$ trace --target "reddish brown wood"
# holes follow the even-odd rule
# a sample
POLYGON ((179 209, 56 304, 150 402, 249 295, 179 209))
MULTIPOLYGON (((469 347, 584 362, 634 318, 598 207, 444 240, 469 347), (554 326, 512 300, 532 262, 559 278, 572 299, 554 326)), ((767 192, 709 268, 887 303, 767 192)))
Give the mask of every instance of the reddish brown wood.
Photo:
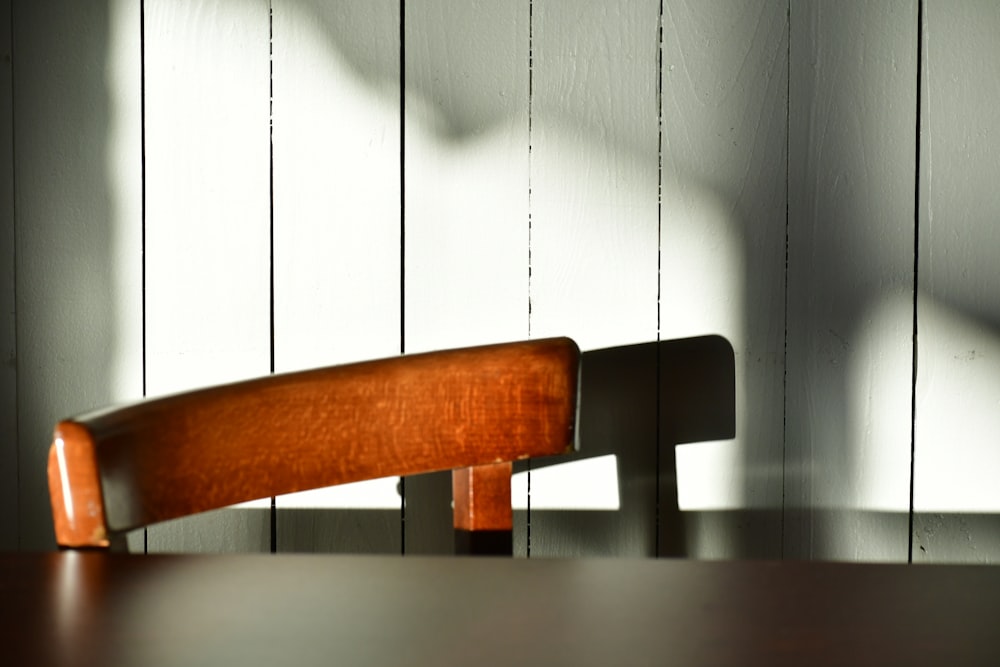
POLYGON ((512 528, 513 524, 510 481, 513 466, 510 462, 458 469, 452 472, 453 488, 455 543, 455 553, 474 555, 511 555, 513 550, 512 528))
POLYGON ((510 462, 464 468, 453 471, 454 528, 462 530, 471 531, 510 531, 512 527, 512 517, 510 483, 512 467, 510 462))
POLYGON ((564 453, 575 448, 579 350, 572 340, 560 338, 413 355, 263 378, 191 392, 82 416, 58 423, 49 459, 48 474, 58 544, 68 547, 107 547, 111 535, 149 524, 257 498, 361 480, 475 466, 564 453))
POLYGON ((59 427, 49 452, 47 472, 57 540, 62 545, 108 546, 109 538, 105 517, 94 443, 80 424, 64 421, 59 427))
POLYGON ((1000 568, 985 566, 613 559, 452 559, 419 557, 282 555, 150 556, 66 552, 0 554, 0 631, 5 665, 48 667, 79 665, 164 667, 180 665, 258 666, 291 663, 298 665, 466 665, 489 667, 511 664, 593 666, 617 664, 764 667, 999 666, 1000 568))

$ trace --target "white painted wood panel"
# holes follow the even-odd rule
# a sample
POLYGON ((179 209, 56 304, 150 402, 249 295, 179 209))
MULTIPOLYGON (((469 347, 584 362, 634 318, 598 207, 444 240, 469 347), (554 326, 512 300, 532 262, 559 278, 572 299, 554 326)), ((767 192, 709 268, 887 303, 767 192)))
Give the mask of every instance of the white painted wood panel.
POLYGON ((1000 172, 1000 123, 996 111, 1000 92, 997 65, 1000 60, 1000 6, 993 2, 964 1, 947 3, 929 2, 925 6, 920 183, 919 323, 914 506, 916 512, 913 560, 923 562, 963 561, 996 563, 1000 558, 1000 496, 995 475, 1000 466, 998 404, 1000 400, 1000 298, 997 254, 1000 250, 1000 191, 996 188, 1000 172))
POLYGON ((667 441, 661 451, 661 503, 668 503, 678 492, 670 480, 676 460, 677 485, 686 491, 681 503, 687 535, 673 535, 668 512, 662 511, 661 543, 684 542, 683 556, 704 557, 779 557, 783 484, 781 465, 783 436, 784 318, 788 9, 786 1, 726 2, 677 1, 664 3, 662 232, 660 337, 665 340, 710 334, 726 336, 736 351, 737 434, 734 440, 688 444, 675 448, 667 441))
POLYGON ((112 2, 87 7, 56 2, 14 2, 13 10, 16 55, 14 67, 15 170, 17 335, 18 457, 20 548, 41 549, 54 545, 45 473, 47 452, 54 423, 60 418, 115 401, 136 397, 141 391, 141 284, 137 278, 141 254, 139 192, 141 168, 138 105, 138 15, 132 3, 112 2))
MULTIPOLYGON (((658 122, 657 83, 659 2, 612 3, 534 0, 533 7, 530 186, 531 237, 530 322, 532 337, 567 335, 574 337, 585 351, 657 340, 657 260, 658 122)), ((605 479, 601 483, 617 485, 622 505, 618 511, 532 510, 530 516, 530 554, 537 555, 607 554, 652 555, 655 551, 656 453, 655 364, 644 374, 627 378, 636 394, 647 399, 604 414, 594 412, 594 426, 581 425, 581 456, 617 454, 617 480, 605 479)), ((548 485, 579 485, 570 464, 563 475, 546 474, 532 479, 532 493, 548 485)), ((590 390, 596 408, 599 387, 590 390)), ((582 409, 589 409, 584 395, 582 409)))
MULTIPOLYGON (((274 342, 276 372, 391 356, 400 352, 400 180, 399 13, 397 0, 337 2, 272 1, 273 22, 274 342)), ((373 482, 276 498, 278 550, 401 552, 401 503, 394 480, 373 482)))
MULTIPOLYGON (((52 423, 61 416, 141 394, 143 248, 140 53, 146 56, 146 375, 149 394, 268 373, 271 353, 271 212, 274 216, 274 364, 280 370, 395 354, 405 334, 407 351, 568 333, 586 349, 582 468, 536 465, 532 478, 531 555, 648 555, 672 540, 671 527, 656 535, 656 348, 630 345, 704 333, 723 333, 737 348, 737 438, 678 448, 687 556, 770 556, 900 560, 906 558, 913 298, 917 2, 663 2, 663 68, 659 60, 659 3, 537 0, 501 3, 406 2, 406 202, 400 202, 399 2, 146 0, 146 44, 140 44, 139 3, 122 0, 82 8, 55 0, 0 5, 0 38, 13 36, 14 64, 0 63, 0 83, 17 94, 0 112, 14 146, 0 148, 0 431, 7 442, 0 457, 4 535, 0 547, 48 548, 52 543, 44 464, 52 423), (272 63, 274 68, 274 197, 271 201, 269 123, 272 63), (405 204, 406 248, 400 248, 400 204, 405 204), (787 365, 783 359, 787 279, 787 365)), ((996 562, 995 409, 1000 309, 992 270, 998 245, 995 116, 1000 17, 992 1, 926 2, 920 181, 919 315, 914 560, 996 562)), ((280 548, 399 551, 399 511, 288 509, 280 548)), ((268 509, 226 510, 152 533, 151 547, 187 550, 268 549, 268 509)), ((426 514, 412 505, 406 541, 414 552, 450 549, 446 479, 413 481, 409 490, 430 500, 426 514)), ((672 489, 668 446, 660 452, 661 503, 672 489)), ((528 529, 521 512, 517 545, 527 550, 528 529)))
POLYGON ((142 268, 143 238, 142 111, 140 10, 131 0, 113 0, 107 3, 109 36, 106 48, 105 84, 108 101, 106 144, 106 168, 113 233, 111 250, 115 297, 113 304, 115 327, 115 341, 110 371, 111 379, 112 401, 138 400, 142 394, 143 350, 143 297, 142 268))
MULTIPOLYGON (((523 339, 528 337, 528 72, 529 3, 525 1, 499 3, 482 0, 460 3, 439 0, 406 2, 405 27, 406 72, 405 249, 405 341, 407 353, 523 339)), ((412 477, 406 480, 406 553, 452 552, 451 473, 412 477)))
POLYGON ((791 4, 789 159, 788 303, 784 553, 785 557, 862 560, 906 560, 908 547, 907 516, 909 486, 915 173, 916 2, 797 2, 791 4))
POLYGON ((16 367, 15 273, 15 242, 13 158, 12 41, 11 4, 8 0, 0 3, 0 197, 0 528, 0 550, 14 550, 18 543, 18 497, 16 367))
MULTIPOLYGON (((152 395, 266 374, 270 371, 270 249, 269 30, 268 2, 148 0, 145 4, 145 91, 146 225, 145 229, 146 311, 146 389, 152 395)), ((269 515, 265 510, 230 510, 232 518, 223 513, 148 530, 150 550, 248 550, 269 548, 269 515)))

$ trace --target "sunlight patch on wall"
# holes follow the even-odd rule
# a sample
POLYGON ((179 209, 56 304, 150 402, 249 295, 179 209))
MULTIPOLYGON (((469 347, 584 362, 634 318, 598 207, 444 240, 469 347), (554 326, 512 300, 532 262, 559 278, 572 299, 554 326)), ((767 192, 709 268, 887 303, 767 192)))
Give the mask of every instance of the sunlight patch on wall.
MULTIPOLYGON (((533 490, 531 505, 532 509, 611 511, 620 510, 619 484, 616 455, 608 455, 582 460, 534 468, 531 473, 533 482, 542 481, 533 490), (566 471, 571 469, 572 473, 567 476, 566 471)), ((400 497, 398 491, 399 477, 393 477, 307 491, 281 496, 279 502, 282 509, 324 508, 333 509, 400 509, 400 497)), ((521 510, 528 508, 528 472, 513 474, 511 481, 512 507, 521 510)), ((237 505, 246 508, 266 508, 270 506, 270 499, 261 499, 237 505)))
MULTIPOLYGON (((535 468, 531 472, 532 485, 530 503, 532 509, 549 510, 620 510, 619 484, 616 455, 606 455, 587 459, 535 468)), ((523 472, 512 475, 512 505, 514 509, 527 509, 528 489, 528 472, 523 472)))
POLYGON ((738 223, 731 208, 714 192, 694 182, 670 183, 664 195, 661 294, 661 339, 665 340, 718 333, 729 340, 737 354, 736 372, 737 438, 732 441, 693 443, 675 447, 680 509, 724 509, 746 507, 746 456, 742 449, 744 420, 738 417, 745 414, 744 370, 739 353, 745 349, 744 259, 738 223))
POLYGON ((668 339, 711 334, 724 335, 738 351, 743 341, 744 316, 745 306, 742 298, 745 266, 738 221, 723 200, 710 190, 693 183, 684 183, 664 192, 663 215, 661 310, 661 338, 668 339))
POLYGON ((407 154, 420 156, 420 167, 407 175, 406 304, 406 353, 411 353, 525 339, 528 331, 526 297, 528 293, 526 160, 512 145, 511 133, 504 127, 492 128, 457 142, 443 143, 418 122, 407 126, 407 154))
MULTIPOLYGON (((918 310, 919 317, 914 508, 919 512, 994 513, 1000 510, 1000 488, 995 481, 1000 459, 1000 335, 981 322, 921 294, 918 310)), ((840 479, 838 497, 824 499, 831 506, 906 513, 909 508, 911 389, 912 358, 909 345, 887 346, 872 343, 887 340, 909 341, 912 319, 912 300, 905 294, 872 306, 858 341, 862 343, 852 354, 853 363, 847 390, 849 405, 845 435, 852 447, 839 466, 823 473, 840 479)))
POLYGON ((826 499, 829 506, 908 513, 909 491, 912 368, 912 296, 903 292, 882 300, 870 307, 857 335, 852 337, 857 346, 846 351, 851 366, 847 375, 845 441, 849 449, 845 456, 829 458, 832 468, 822 473, 839 482, 827 487, 836 495, 826 499))
POLYGON ((928 297, 922 296, 919 303, 920 328, 919 341, 914 507, 919 512, 994 513, 1000 512, 1000 485, 996 481, 1000 468, 1000 334, 985 324, 928 297))
POLYGON ((126 0, 115 0, 109 3, 109 39, 105 70, 105 84, 108 103, 107 136, 105 155, 110 214, 111 237, 115 246, 110 253, 114 260, 111 268, 116 296, 114 304, 114 334, 109 344, 111 395, 115 401, 130 401, 142 396, 142 305, 141 286, 142 233, 141 92, 139 86, 140 62, 139 4, 126 0))
POLYGON ((681 510, 709 510, 742 509, 746 504, 743 495, 743 476, 745 472, 735 459, 738 454, 738 447, 735 441, 727 440, 680 445, 676 447, 678 505, 681 510))
MULTIPOLYGON (((399 94, 386 83, 374 85, 347 61, 327 32, 341 20, 340 13, 356 11, 359 5, 342 3, 306 3, 302 5, 284 4, 274 10, 273 102, 274 216, 274 341, 276 370, 280 372, 392 356, 399 351, 399 94)), ((395 33, 389 31, 379 5, 371 5, 371 21, 359 26, 357 38, 366 45, 365 57, 394 49, 395 33)))
MULTIPOLYGON (((279 496, 276 502, 278 509, 401 509, 401 502, 398 490, 399 477, 389 477, 310 490, 279 496)), ((264 509, 271 508, 271 498, 263 498, 238 504, 233 507, 264 509)))
POLYGON ((281 509, 296 508, 379 509, 401 509, 401 501, 398 489, 399 477, 389 477, 380 479, 312 490, 281 496, 280 505, 281 509))

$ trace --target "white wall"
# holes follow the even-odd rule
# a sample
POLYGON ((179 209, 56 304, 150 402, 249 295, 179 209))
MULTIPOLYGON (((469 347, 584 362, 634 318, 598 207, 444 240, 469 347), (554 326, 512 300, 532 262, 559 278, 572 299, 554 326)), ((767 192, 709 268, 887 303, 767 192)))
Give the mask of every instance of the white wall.
POLYGON ((1000 5, 986 0, 952 5, 946 2, 928 3, 924 18, 924 65, 921 105, 919 297, 918 307, 919 341, 916 435, 914 560, 995 562, 1000 552, 1000 532, 996 516, 1000 503, 995 473, 1000 467, 1000 426, 997 407, 1000 401, 1000 297, 997 255, 1000 250, 1000 192, 996 188, 1000 150, 1000 122, 995 111, 1000 88, 995 65, 1000 57, 1000 5))
POLYGON ((786 455, 786 506, 785 551, 787 555, 899 560, 907 559, 912 368, 912 314, 917 75, 917 6, 915 2, 835 3, 795 3, 791 10, 788 212, 786 455))
MULTIPOLYGON (((907 560, 935 560, 996 560, 999 495, 989 480, 997 454, 991 410, 1000 396, 995 364, 1000 310, 995 294, 996 81, 990 72, 1000 46, 1000 16, 991 2, 925 2, 918 106, 918 1, 810 2, 512 0, 508 2, 258 0, 153 0, 76 5, 16 0, 2 36, 13 39, 14 63, 0 83, 12 95, 3 154, 0 344, 17 362, 0 367, 0 481, 4 547, 42 548, 52 544, 43 469, 49 431, 56 418, 108 402, 275 371, 452 346, 557 334, 576 337, 618 401, 606 413, 585 415, 582 459, 599 453, 617 458, 534 469, 531 513, 518 514, 516 549, 536 555, 613 554, 907 560), (701 334, 724 334, 736 351, 737 429, 733 439, 679 445, 658 442, 656 349, 629 346, 701 334), (618 509, 566 509, 609 490, 618 509), (911 442, 915 442, 914 523, 911 534, 911 442)), ((338 497, 278 498, 277 548, 433 552, 448 548, 448 477, 407 479, 407 521, 401 525, 394 480, 351 490, 338 497), (364 509, 309 509, 331 503, 364 509)), ((149 530, 149 549, 268 549, 272 540, 267 503, 149 530)))

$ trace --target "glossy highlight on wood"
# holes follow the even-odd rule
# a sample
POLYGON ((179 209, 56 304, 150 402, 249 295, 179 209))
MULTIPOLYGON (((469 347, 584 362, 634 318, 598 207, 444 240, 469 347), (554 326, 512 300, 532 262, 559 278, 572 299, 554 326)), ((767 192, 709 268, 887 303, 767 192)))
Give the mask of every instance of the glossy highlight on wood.
POLYGON ((512 469, 510 461, 496 464, 464 468, 453 471, 453 496, 455 511, 455 528, 467 530, 512 530, 512 520, 510 486, 509 482, 512 469))
POLYGON ((575 449, 580 355, 577 345, 570 339, 556 338, 412 355, 273 376, 189 392, 98 412, 59 422, 49 456, 48 477, 57 541, 62 547, 108 547, 114 535, 145 525, 263 497, 375 478, 473 467, 457 474, 470 480, 455 504, 455 527, 470 530, 510 530, 510 461, 561 454, 575 449), (487 493, 473 496, 481 485, 487 493), (506 508, 492 507, 505 500, 506 508))

